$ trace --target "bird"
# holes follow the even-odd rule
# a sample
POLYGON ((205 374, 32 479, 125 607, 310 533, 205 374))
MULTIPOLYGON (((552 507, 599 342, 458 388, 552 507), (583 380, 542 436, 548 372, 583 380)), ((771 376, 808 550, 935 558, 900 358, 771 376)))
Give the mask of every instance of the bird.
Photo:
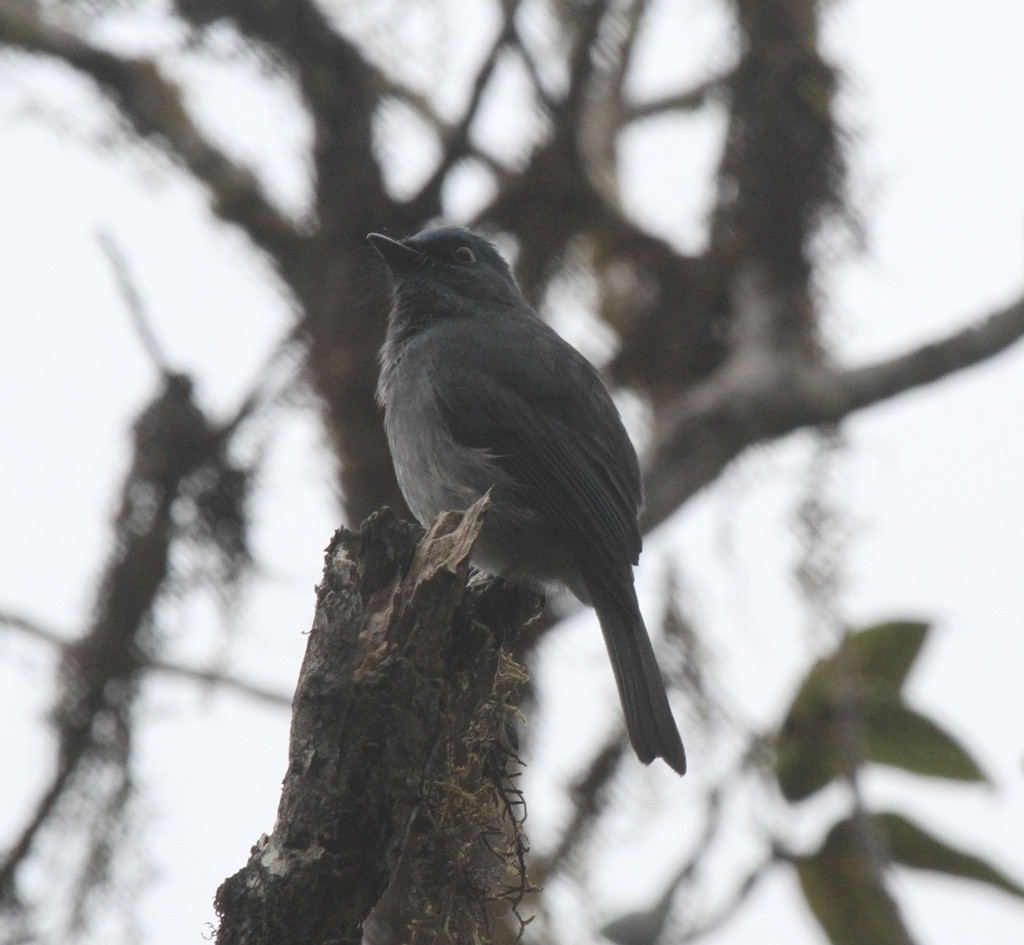
POLYGON ((539 587, 561 584, 596 612, 610 659, 632 748, 645 765, 660 757, 681 776, 686 770, 686 755, 637 599, 633 571, 642 550, 638 516, 642 501, 639 461, 614 402, 594 366, 541 318, 525 298, 509 266, 492 243, 469 229, 442 225, 401 240, 372 232, 367 238, 390 272, 392 302, 381 352, 377 396, 399 486, 413 515, 425 526, 446 510, 466 508, 490 490, 491 502, 470 560, 479 570, 539 587))

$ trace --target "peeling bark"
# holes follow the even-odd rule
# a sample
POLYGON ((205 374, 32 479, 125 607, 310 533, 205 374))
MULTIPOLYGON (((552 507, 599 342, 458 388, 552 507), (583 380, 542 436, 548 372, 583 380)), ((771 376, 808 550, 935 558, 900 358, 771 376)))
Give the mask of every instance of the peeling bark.
POLYGON ((500 857, 467 856, 465 862, 446 862, 453 850, 487 850, 484 826, 521 837, 520 826, 506 818, 514 753, 507 734, 513 711, 508 700, 520 676, 509 668, 500 645, 539 611, 540 601, 534 593, 493 581, 467 588, 469 554, 487 508, 486 496, 465 513, 446 513, 425 533, 385 510, 368 518, 357 532, 339 529, 329 546, 314 619, 294 701, 289 762, 274 831, 257 842, 247 865, 222 885, 215 900, 222 921, 216 938, 220 945, 307 945, 362 942, 362 926, 394 877, 403 854, 415 864, 409 897, 419 914, 419 936, 429 938, 441 910, 423 876, 443 877, 448 893, 461 887, 474 902, 440 904, 464 907, 443 918, 486 922, 511 862, 500 857), (410 831, 415 818, 430 828, 410 831))

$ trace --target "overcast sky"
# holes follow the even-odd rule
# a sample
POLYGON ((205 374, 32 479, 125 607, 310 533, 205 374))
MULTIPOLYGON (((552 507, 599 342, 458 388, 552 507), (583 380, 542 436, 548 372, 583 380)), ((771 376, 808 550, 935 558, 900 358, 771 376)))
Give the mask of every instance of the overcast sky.
MULTIPOLYGON (((109 231, 127 255, 154 324, 175 365, 197 377, 201 399, 215 412, 229 411, 290 319, 286 298, 240 236, 210 220, 202 192, 152 154, 101 143, 111 124, 99 100, 64 70, 7 56, 0 60, 0 423, 4 438, 0 500, 0 604, 71 634, 80 630, 109 540, 108 522, 128 456, 128 423, 155 388, 155 373, 135 338, 95 234, 109 231)), ((910 687, 912 700, 974 747, 995 788, 925 785, 908 775, 872 772, 865 781, 873 804, 896 807, 1024 878, 1024 599, 1024 347, 983 366, 858 417, 847 425, 849 447, 837 461, 836 481, 850 532, 843 606, 852 625, 900 614, 933 618, 937 629, 910 687)), ((858 362, 936 336, 1017 296, 1024 281, 1024 6, 1015 0, 973 4, 839 3, 829 19, 827 46, 846 75, 839 106, 851 143, 856 205, 866 222, 868 253, 834 265, 821 289, 838 357, 858 362)), ((287 748, 287 715, 240 699, 153 679, 143 701, 144 727, 138 744, 141 913, 147 945, 199 943, 216 885, 245 862, 250 845, 272 825, 287 748)), ((741 717, 759 728, 771 725, 810 658, 806 622, 792 576, 798 549, 792 522, 807 467, 807 437, 796 437, 744 460, 648 540, 639 582, 653 618, 665 570, 677 565, 690 614, 707 637, 715 675, 741 717)), ((271 452, 255 505, 259 574, 227 645, 210 643, 225 616, 201 594, 163 610, 170 651, 181 660, 228 659, 236 673, 288 691, 301 658, 324 546, 337 523, 331 476, 311 406, 301 403, 271 415, 271 452)), ((663 120, 625 142, 622 155, 630 213, 689 248, 699 246, 721 120, 714 115, 694 121, 663 120)), ((585 757, 572 714, 579 704, 613 707, 611 678, 594 619, 582 614, 552 640, 540 683, 554 707, 542 720, 531 800, 531 837, 540 849, 563 808, 556 789, 585 757)), ((257 161, 277 198, 300 208, 305 192, 300 154, 309 131, 288 93, 192 59, 186 70, 204 115, 228 132, 237 155, 257 161)), ((53 654, 5 632, 0 638, 0 846, 20 825, 53 760, 46 724, 53 654)), ((945 880, 899 873, 895 888, 912 927, 927 945, 1024 940, 1024 909, 1007 896, 945 880)), ((680 859, 662 821, 643 827, 627 818, 609 828, 608 851, 594 871, 606 916, 638 906, 648 885, 621 878, 668 876, 680 859)), ((663 3, 694 52, 683 55, 671 28, 647 36, 638 91, 702 74, 720 56, 721 18, 696 0, 663 3)), ((781 872, 712 940, 718 945, 758 942, 810 945, 821 937, 781 872)), ((693 773, 681 784, 655 766, 633 804, 640 810, 653 796, 682 817, 699 788, 701 760, 715 749, 689 744, 693 773)), ((829 794, 800 821, 808 843, 840 798, 829 794)), ((452 55, 472 60, 474 37, 454 38, 452 55)), ((587 334, 586 323, 563 315, 567 333, 587 334)))

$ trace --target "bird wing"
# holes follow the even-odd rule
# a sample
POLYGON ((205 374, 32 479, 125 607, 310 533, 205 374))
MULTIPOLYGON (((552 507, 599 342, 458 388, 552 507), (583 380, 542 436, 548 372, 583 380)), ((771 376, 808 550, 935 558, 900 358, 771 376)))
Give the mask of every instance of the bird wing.
POLYGON ((476 326, 462 323, 457 339, 449 339, 448 353, 457 349, 462 356, 457 369, 433 373, 434 388, 440 409, 456 441, 468 447, 485 449, 522 489, 522 498, 561 531, 582 562, 594 564, 608 578, 621 574, 626 562, 637 563, 642 544, 636 516, 640 501, 640 478, 636 455, 616 409, 592 365, 542 322, 533 315, 514 324, 483 325, 486 335, 476 326))

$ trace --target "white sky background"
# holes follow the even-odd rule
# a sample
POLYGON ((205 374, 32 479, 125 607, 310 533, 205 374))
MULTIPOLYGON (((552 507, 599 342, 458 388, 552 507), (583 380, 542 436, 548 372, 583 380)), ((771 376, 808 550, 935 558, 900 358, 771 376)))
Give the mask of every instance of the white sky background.
MULTIPOLYGON (((176 366, 194 373, 204 405, 223 413, 236 403, 265 353, 290 322, 285 298, 240 236, 210 220, 203 193, 145 152, 96 148, 94 134, 108 127, 95 98, 58 68, 0 61, 0 471, 0 604, 71 633, 80 629, 108 543, 108 522, 127 458, 129 420, 152 393, 156 376, 138 346, 94 234, 110 231, 126 253, 153 323, 176 366)), ((1024 563, 1024 352, 1023 347, 977 369, 859 416, 846 426, 851 446, 839 462, 844 509, 853 524, 844 604, 853 625, 896 615, 932 617, 938 626, 910 687, 912 700, 972 745, 997 787, 934 786, 906 775, 880 771, 865 780, 873 804, 895 807, 1024 878, 1024 646, 1021 568, 1024 563)), ((1024 7, 1016 0, 991 0, 973 5, 855 2, 839 5, 829 18, 828 47, 846 74, 840 114, 857 135, 851 154, 857 205, 867 223, 868 254, 833 268, 823 289, 838 352, 851 360, 867 359, 940 334, 1019 294, 1024 272, 1024 7)), ((199 942, 217 884, 244 863, 250 845, 272 825, 287 748, 287 715, 234 697, 153 679, 147 686, 138 750, 143 844, 141 915, 147 945, 199 942)), ((808 659, 807 634, 791 576, 798 549, 791 527, 807 458, 805 438, 750 456, 649 540, 640 579, 654 624, 658 583, 672 559, 680 563, 687 603, 714 652, 716 674, 750 724, 770 726, 808 659)), ((234 671, 287 691, 297 674, 325 544, 338 521, 318 429, 309 405, 275 412, 271 457, 254 505, 260 569, 228 650, 234 671)), ((531 839, 542 849, 562 807, 554 788, 584 755, 573 713, 611 714, 612 682, 595 621, 582 615, 553 640, 540 682, 551 693, 531 790, 531 839)), ((720 121, 664 120, 631 137, 621 152, 630 212, 692 249, 699 244, 720 121)), ((46 724, 53 654, 5 632, 0 645, 0 847, 20 825, 53 761, 46 724)), ((241 158, 252 161, 289 209, 303 206, 300 149, 308 132, 287 96, 194 60, 186 75, 203 83, 199 104, 241 158)), ((682 858, 676 847, 713 746, 689 741, 693 773, 680 783, 656 766, 629 795, 639 809, 660 801, 681 812, 680 820, 613 824, 595 871, 603 919, 635 907, 682 858)), ((909 922, 925 945, 1024 940, 1024 907, 1004 895, 958 882, 899 872, 895 886, 909 922)), ((720 63, 721 20, 697 0, 666 0, 660 7, 672 26, 649 33, 637 89, 654 92, 720 63), (676 44, 679 29, 692 39, 692 56, 676 44)), ((713 942, 818 943, 820 935, 780 872, 713 942)), ((163 623, 173 656, 198 662, 210 655, 218 608, 197 595, 165 610, 163 623)), ((810 843, 840 799, 831 795, 810 804, 794 836, 810 843)), ((452 62, 472 62, 477 43, 464 19, 449 37, 452 62)), ((720 893, 731 864, 722 861, 709 888, 720 893)), ((474 202, 469 182, 455 204, 474 202)), ((586 331, 564 315, 569 336, 586 331)), ((412 152, 407 173, 424 165, 412 152)), ((579 905, 565 893, 567 915, 579 905)))

